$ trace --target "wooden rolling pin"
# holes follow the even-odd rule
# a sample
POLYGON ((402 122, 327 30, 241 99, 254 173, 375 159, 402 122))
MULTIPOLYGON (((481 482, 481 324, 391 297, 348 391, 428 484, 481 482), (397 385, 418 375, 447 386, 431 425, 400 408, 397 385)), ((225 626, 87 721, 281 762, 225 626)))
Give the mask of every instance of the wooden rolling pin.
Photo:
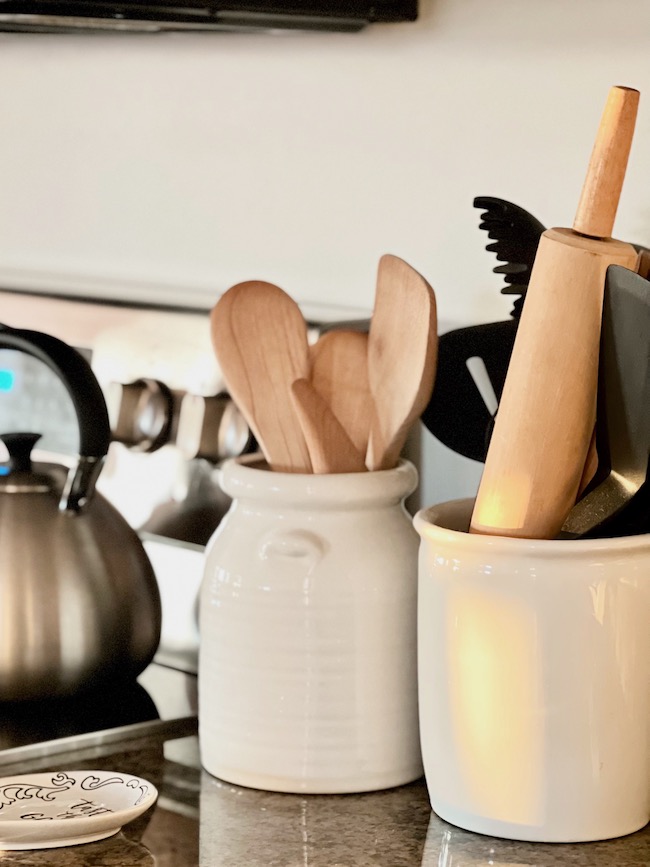
POLYGON ((555 538, 576 499, 594 427, 595 419, 600 332, 605 274, 610 263, 636 270, 637 253, 631 245, 612 239, 611 235, 634 131, 639 95, 637 90, 614 86, 609 92, 572 229, 554 228, 542 233, 471 522, 470 532, 527 538, 555 538))

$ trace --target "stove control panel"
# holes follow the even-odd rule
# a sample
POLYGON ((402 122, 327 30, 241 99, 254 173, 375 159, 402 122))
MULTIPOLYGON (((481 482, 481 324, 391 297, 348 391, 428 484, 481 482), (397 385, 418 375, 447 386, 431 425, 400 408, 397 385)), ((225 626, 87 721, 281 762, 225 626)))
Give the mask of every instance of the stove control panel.
POLYGON ((163 382, 149 378, 142 378, 130 383, 110 382, 105 390, 109 419, 114 440, 122 443, 137 451, 151 452, 170 442, 175 414, 175 401, 173 393, 163 382))
POLYGON ((176 445, 186 459, 202 458, 216 463, 230 457, 235 457, 250 451, 254 446, 254 439, 247 422, 232 399, 225 392, 214 396, 205 396, 187 393, 181 401, 175 440, 176 445))

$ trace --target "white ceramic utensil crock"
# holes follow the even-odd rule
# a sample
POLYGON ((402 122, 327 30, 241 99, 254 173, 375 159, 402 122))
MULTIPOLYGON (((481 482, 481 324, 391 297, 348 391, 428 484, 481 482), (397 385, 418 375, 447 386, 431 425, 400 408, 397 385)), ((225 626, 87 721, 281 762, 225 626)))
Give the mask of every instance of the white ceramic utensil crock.
POLYGON ((592 540, 529 540, 467 533, 473 502, 454 501, 419 512, 414 521, 420 536, 418 641, 420 721, 425 772, 432 808, 442 818, 467 830, 513 839, 552 842, 578 842, 623 836, 642 828, 650 819, 650 535, 592 540))
POLYGON ((326 475, 279 473, 266 470, 257 455, 225 462, 221 484, 234 503, 208 545, 200 605, 199 692, 199 730, 202 764, 212 775, 233 783, 267 790, 303 793, 340 793, 382 789, 406 783, 422 775, 418 728, 416 640, 418 539, 402 500, 417 487, 417 472, 408 461, 386 471, 326 475))

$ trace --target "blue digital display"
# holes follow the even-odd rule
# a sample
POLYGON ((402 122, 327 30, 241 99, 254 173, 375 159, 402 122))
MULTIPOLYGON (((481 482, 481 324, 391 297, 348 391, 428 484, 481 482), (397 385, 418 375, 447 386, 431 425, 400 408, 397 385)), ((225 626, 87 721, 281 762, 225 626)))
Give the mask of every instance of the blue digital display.
POLYGON ((15 383, 15 374, 13 370, 7 369, 0 369, 0 392, 8 392, 12 391, 15 383))

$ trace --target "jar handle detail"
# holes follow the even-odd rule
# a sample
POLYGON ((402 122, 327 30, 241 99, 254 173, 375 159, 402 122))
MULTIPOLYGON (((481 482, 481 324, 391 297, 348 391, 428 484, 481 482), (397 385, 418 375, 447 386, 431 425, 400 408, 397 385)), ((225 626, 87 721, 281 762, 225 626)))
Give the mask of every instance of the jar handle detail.
POLYGON ((277 530, 273 529, 264 535, 259 543, 258 552, 259 557, 264 560, 296 560, 307 561, 311 569, 324 556, 329 545, 324 538, 308 530, 277 530))

